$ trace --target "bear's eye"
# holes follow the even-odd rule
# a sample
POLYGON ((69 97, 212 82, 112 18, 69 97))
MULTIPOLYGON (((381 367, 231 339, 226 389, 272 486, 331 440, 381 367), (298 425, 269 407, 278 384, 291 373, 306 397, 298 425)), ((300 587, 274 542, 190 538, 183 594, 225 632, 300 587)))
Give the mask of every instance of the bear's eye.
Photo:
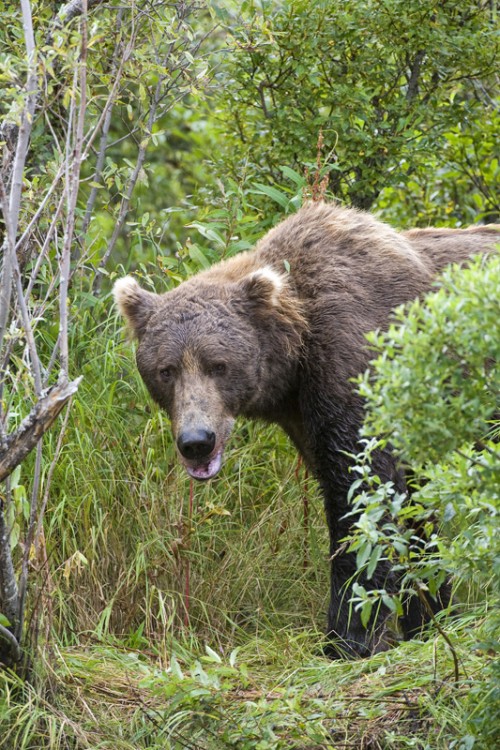
POLYGON ((172 366, 168 366, 163 368, 158 372, 163 380, 168 381, 172 379, 175 374, 175 368, 172 366))
POLYGON ((227 369, 225 364, 223 363, 216 363, 210 367, 210 375, 213 376, 221 376, 225 374, 227 369))

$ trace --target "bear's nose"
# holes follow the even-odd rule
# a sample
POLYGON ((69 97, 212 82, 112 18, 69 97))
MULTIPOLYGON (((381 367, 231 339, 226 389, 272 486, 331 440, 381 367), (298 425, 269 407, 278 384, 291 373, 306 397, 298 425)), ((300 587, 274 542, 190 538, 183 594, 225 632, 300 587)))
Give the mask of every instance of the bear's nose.
POLYGON ((177 445, 182 456, 189 460, 194 460, 206 458, 212 452, 215 445, 215 433, 201 429, 182 432, 177 439, 177 445))

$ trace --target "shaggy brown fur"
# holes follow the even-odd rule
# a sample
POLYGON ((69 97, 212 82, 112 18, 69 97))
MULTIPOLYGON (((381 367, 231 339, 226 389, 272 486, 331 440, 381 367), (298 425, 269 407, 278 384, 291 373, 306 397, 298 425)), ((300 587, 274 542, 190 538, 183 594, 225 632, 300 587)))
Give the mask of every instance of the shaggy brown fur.
MULTIPOLYGON (((223 450, 235 418, 240 415, 278 423, 291 437, 322 488, 331 541, 332 567, 328 633, 342 640, 341 650, 362 655, 373 649, 373 631, 364 630, 357 614, 349 610, 350 582, 356 572, 354 556, 338 553, 338 542, 349 531, 347 493, 352 479, 348 454, 358 452, 358 431, 363 418, 363 405, 350 380, 366 368, 370 358, 364 334, 373 329, 386 327, 392 308, 428 291, 436 272, 450 262, 490 249, 500 238, 500 227, 465 230, 415 230, 400 234, 368 214, 323 203, 307 205, 269 232, 253 250, 216 265, 161 296, 144 291, 129 276, 115 285, 117 304, 139 341, 136 363, 152 396, 168 413, 181 460, 192 477, 203 480, 214 476, 221 466, 223 450)), ((402 491, 405 482, 388 450, 376 455, 374 468, 383 480, 393 480, 402 491)), ((413 599, 402 625, 410 636, 426 618, 413 599)), ((380 566, 374 578, 364 584, 376 588, 394 585, 389 567, 380 566)))
POLYGON ((473 255, 493 248, 495 244, 500 242, 500 225, 486 225, 461 229, 439 228, 415 229, 403 232, 403 235, 420 254, 425 257, 426 263, 432 262, 432 273, 437 273, 452 262, 463 262, 473 255))

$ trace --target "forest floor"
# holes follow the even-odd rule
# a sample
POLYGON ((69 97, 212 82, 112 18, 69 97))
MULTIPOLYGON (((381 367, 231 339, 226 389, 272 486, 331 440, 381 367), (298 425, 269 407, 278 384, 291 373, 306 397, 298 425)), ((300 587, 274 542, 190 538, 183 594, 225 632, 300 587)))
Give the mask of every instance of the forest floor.
POLYGON ((464 703, 470 702, 475 678, 488 663, 488 654, 472 650, 474 632, 463 618, 451 636, 454 654, 439 634, 424 642, 414 641, 359 661, 330 661, 310 650, 311 633, 292 634, 288 631, 251 638, 228 654, 220 654, 209 646, 198 650, 194 641, 172 643, 170 657, 156 653, 154 648, 132 647, 113 640, 101 644, 90 638, 85 645, 46 648, 39 663, 44 666, 30 685, 3 673, 0 748, 13 749, 137 750, 141 748, 205 750, 279 750, 289 748, 300 750, 400 750, 404 748, 469 750, 475 738, 466 734, 464 703), (459 678, 456 682, 454 658, 458 663, 459 678))

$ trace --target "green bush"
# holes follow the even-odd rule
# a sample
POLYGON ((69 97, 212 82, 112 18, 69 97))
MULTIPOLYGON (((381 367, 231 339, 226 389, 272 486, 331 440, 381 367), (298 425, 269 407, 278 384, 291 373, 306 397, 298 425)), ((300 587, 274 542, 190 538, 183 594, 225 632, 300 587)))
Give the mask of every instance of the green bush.
POLYGON ((394 596, 385 591, 367 592, 357 585, 355 606, 361 609, 366 620, 380 598, 395 612, 400 612, 402 596, 415 595, 433 597, 445 578, 453 578, 461 613, 469 605, 476 614, 477 648, 485 654, 486 667, 482 675, 476 678, 470 696, 470 743, 479 737, 487 748, 498 730, 500 711, 500 684, 495 661, 487 662, 499 652, 500 539, 498 521, 500 506, 500 453, 497 441, 499 430, 500 355, 499 318, 500 255, 477 259, 466 269, 451 267, 444 273, 440 289, 396 312, 394 322, 386 333, 371 333, 369 341, 377 355, 372 370, 361 377, 358 386, 369 407, 364 429, 365 448, 356 465, 357 478, 352 487, 355 521, 351 544, 360 565, 370 577, 381 559, 391 559, 401 575, 400 591, 394 596), (390 440, 410 478, 411 493, 409 498, 396 493, 391 483, 384 484, 371 472, 370 459, 374 449, 390 440), (417 541, 423 531, 423 544, 417 541))
POLYGON ((329 164, 328 187, 337 198, 367 210, 378 201, 388 217, 406 223, 441 223, 475 221, 478 211, 485 215, 498 216, 498 163, 491 157, 495 134, 495 72, 498 65, 498 30, 489 4, 444 2, 437 4, 431 0, 387 0, 383 2, 347 0, 289 0, 280 3, 256 2, 212 4, 212 9, 227 31, 231 55, 225 55, 215 77, 220 86, 212 93, 210 108, 218 117, 210 119, 218 147, 207 152, 217 174, 231 175, 236 180, 243 172, 256 181, 280 183, 282 164, 302 173, 305 167, 312 171, 318 132, 323 131, 325 162, 329 164))

